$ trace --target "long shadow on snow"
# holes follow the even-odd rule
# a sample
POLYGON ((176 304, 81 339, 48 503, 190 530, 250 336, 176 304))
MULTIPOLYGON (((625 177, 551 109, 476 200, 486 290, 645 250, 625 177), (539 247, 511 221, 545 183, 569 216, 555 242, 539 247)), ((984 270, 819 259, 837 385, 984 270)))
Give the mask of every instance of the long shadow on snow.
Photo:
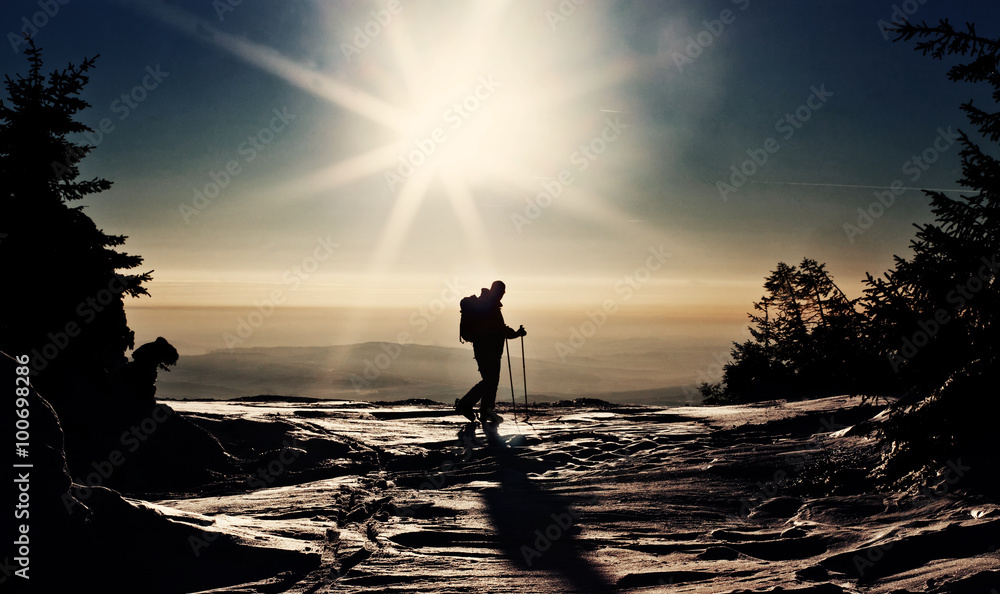
POLYGON ((572 503, 568 497, 556 495, 545 490, 530 480, 523 468, 524 461, 511 452, 502 450, 496 453, 497 468, 495 474, 499 487, 485 489, 482 493, 486 505, 485 510, 493 523, 500 548, 509 559, 521 567, 549 571, 581 591, 594 592, 611 592, 615 590, 608 578, 593 564, 580 554, 581 543, 574 538, 581 513, 571 507, 572 503))

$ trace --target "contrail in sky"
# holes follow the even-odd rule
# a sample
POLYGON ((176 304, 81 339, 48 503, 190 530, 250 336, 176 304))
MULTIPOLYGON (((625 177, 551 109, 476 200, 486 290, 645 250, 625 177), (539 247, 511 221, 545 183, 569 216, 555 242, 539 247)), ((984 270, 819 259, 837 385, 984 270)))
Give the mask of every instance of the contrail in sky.
MULTIPOLYGON (((813 187, 838 187, 849 188, 872 189, 889 189, 912 190, 924 190, 940 192, 967 192, 969 190, 959 189, 940 189, 928 188, 906 187, 900 187, 864 185, 844 184, 820 183, 790 182, 777 182, 753 181, 750 183, 759 184, 782 185, 815 186, 813 187)), ((977 194, 981 192, 968 192, 973 194, 977 194)))

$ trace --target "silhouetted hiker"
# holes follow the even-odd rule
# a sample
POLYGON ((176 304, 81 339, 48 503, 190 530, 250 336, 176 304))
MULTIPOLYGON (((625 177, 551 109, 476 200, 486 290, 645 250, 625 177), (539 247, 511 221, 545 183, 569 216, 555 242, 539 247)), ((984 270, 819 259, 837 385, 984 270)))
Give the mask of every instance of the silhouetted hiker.
POLYGON ((503 421, 495 411, 496 394, 500 377, 502 356, 506 339, 525 336, 526 332, 522 326, 516 331, 505 324, 501 311, 501 300, 505 293, 505 284, 497 279, 488 290, 483 288, 480 295, 467 297, 460 302, 462 313, 460 336, 462 340, 472 342, 474 353, 482 379, 464 396, 455 402, 455 409, 472 422, 476 419, 473 409, 476 403, 480 401, 480 420, 488 422, 499 423, 503 421))

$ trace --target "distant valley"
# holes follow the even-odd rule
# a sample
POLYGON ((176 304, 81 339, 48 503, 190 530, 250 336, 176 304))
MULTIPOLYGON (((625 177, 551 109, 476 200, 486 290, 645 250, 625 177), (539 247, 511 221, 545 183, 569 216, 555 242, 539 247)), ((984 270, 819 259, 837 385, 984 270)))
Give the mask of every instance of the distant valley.
MULTIPOLYGON (((369 342, 360 344, 332 346, 239 348, 186 356, 168 373, 159 373, 157 397, 175 399, 227 399, 261 394, 372 401, 423 398, 450 403, 480 380, 471 347, 455 348, 425 345, 369 342)), ((558 357, 526 359, 529 401, 553 401, 583 397, 599 398, 615 402, 673 405, 691 404, 691 389, 717 371, 720 348, 704 345, 680 347, 648 339, 615 341, 587 357, 574 356, 562 361, 558 357)), ((517 402, 523 402, 522 362, 519 353, 510 359, 517 402)), ((498 400, 510 401, 510 383, 505 355, 498 400)))

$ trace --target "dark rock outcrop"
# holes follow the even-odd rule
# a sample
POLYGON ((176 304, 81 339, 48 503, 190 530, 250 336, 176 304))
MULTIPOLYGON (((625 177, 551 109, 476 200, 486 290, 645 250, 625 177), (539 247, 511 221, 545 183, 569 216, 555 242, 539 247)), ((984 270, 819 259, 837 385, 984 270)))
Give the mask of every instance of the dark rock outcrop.
MULTIPOLYGON (((150 507, 124 499, 118 492, 105 487, 74 483, 67 467, 62 428, 56 410, 31 387, 15 407, 27 411, 27 456, 21 459, 14 448, 9 449, 8 464, 31 465, 14 469, 26 487, 3 488, 2 509, 14 510, 20 500, 24 516, 15 519, 14 532, 26 534, 21 543, 6 538, 0 553, 0 589, 6 592, 37 592, 76 589, 82 584, 94 584, 103 592, 188 592, 259 580, 283 572, 306 573, 319 564, 319 555, 256 547, 211 527, 208 518, 202 526, 193 521, 166 517, 150 507)), ((190 439, 194 449, 212 439, 208 433, 163 406, 167 421, 161 422, 163 443, 145 450, 148 457, 155 458, 162 444, 190 439)), ((15 378, 18 366, 15 360, 0 352, 0 377, 15 378)), ((104 467, 98 464, 94 471, 100 476, 100 468, 113 468, 110 477, 126 468, 109 459, 104 467)), ((145 468, 148 461, 138 457, 130 462, 136 468, 145 468)), ((162 469, 151 468, 151 474, 165 476, 162 469)))

